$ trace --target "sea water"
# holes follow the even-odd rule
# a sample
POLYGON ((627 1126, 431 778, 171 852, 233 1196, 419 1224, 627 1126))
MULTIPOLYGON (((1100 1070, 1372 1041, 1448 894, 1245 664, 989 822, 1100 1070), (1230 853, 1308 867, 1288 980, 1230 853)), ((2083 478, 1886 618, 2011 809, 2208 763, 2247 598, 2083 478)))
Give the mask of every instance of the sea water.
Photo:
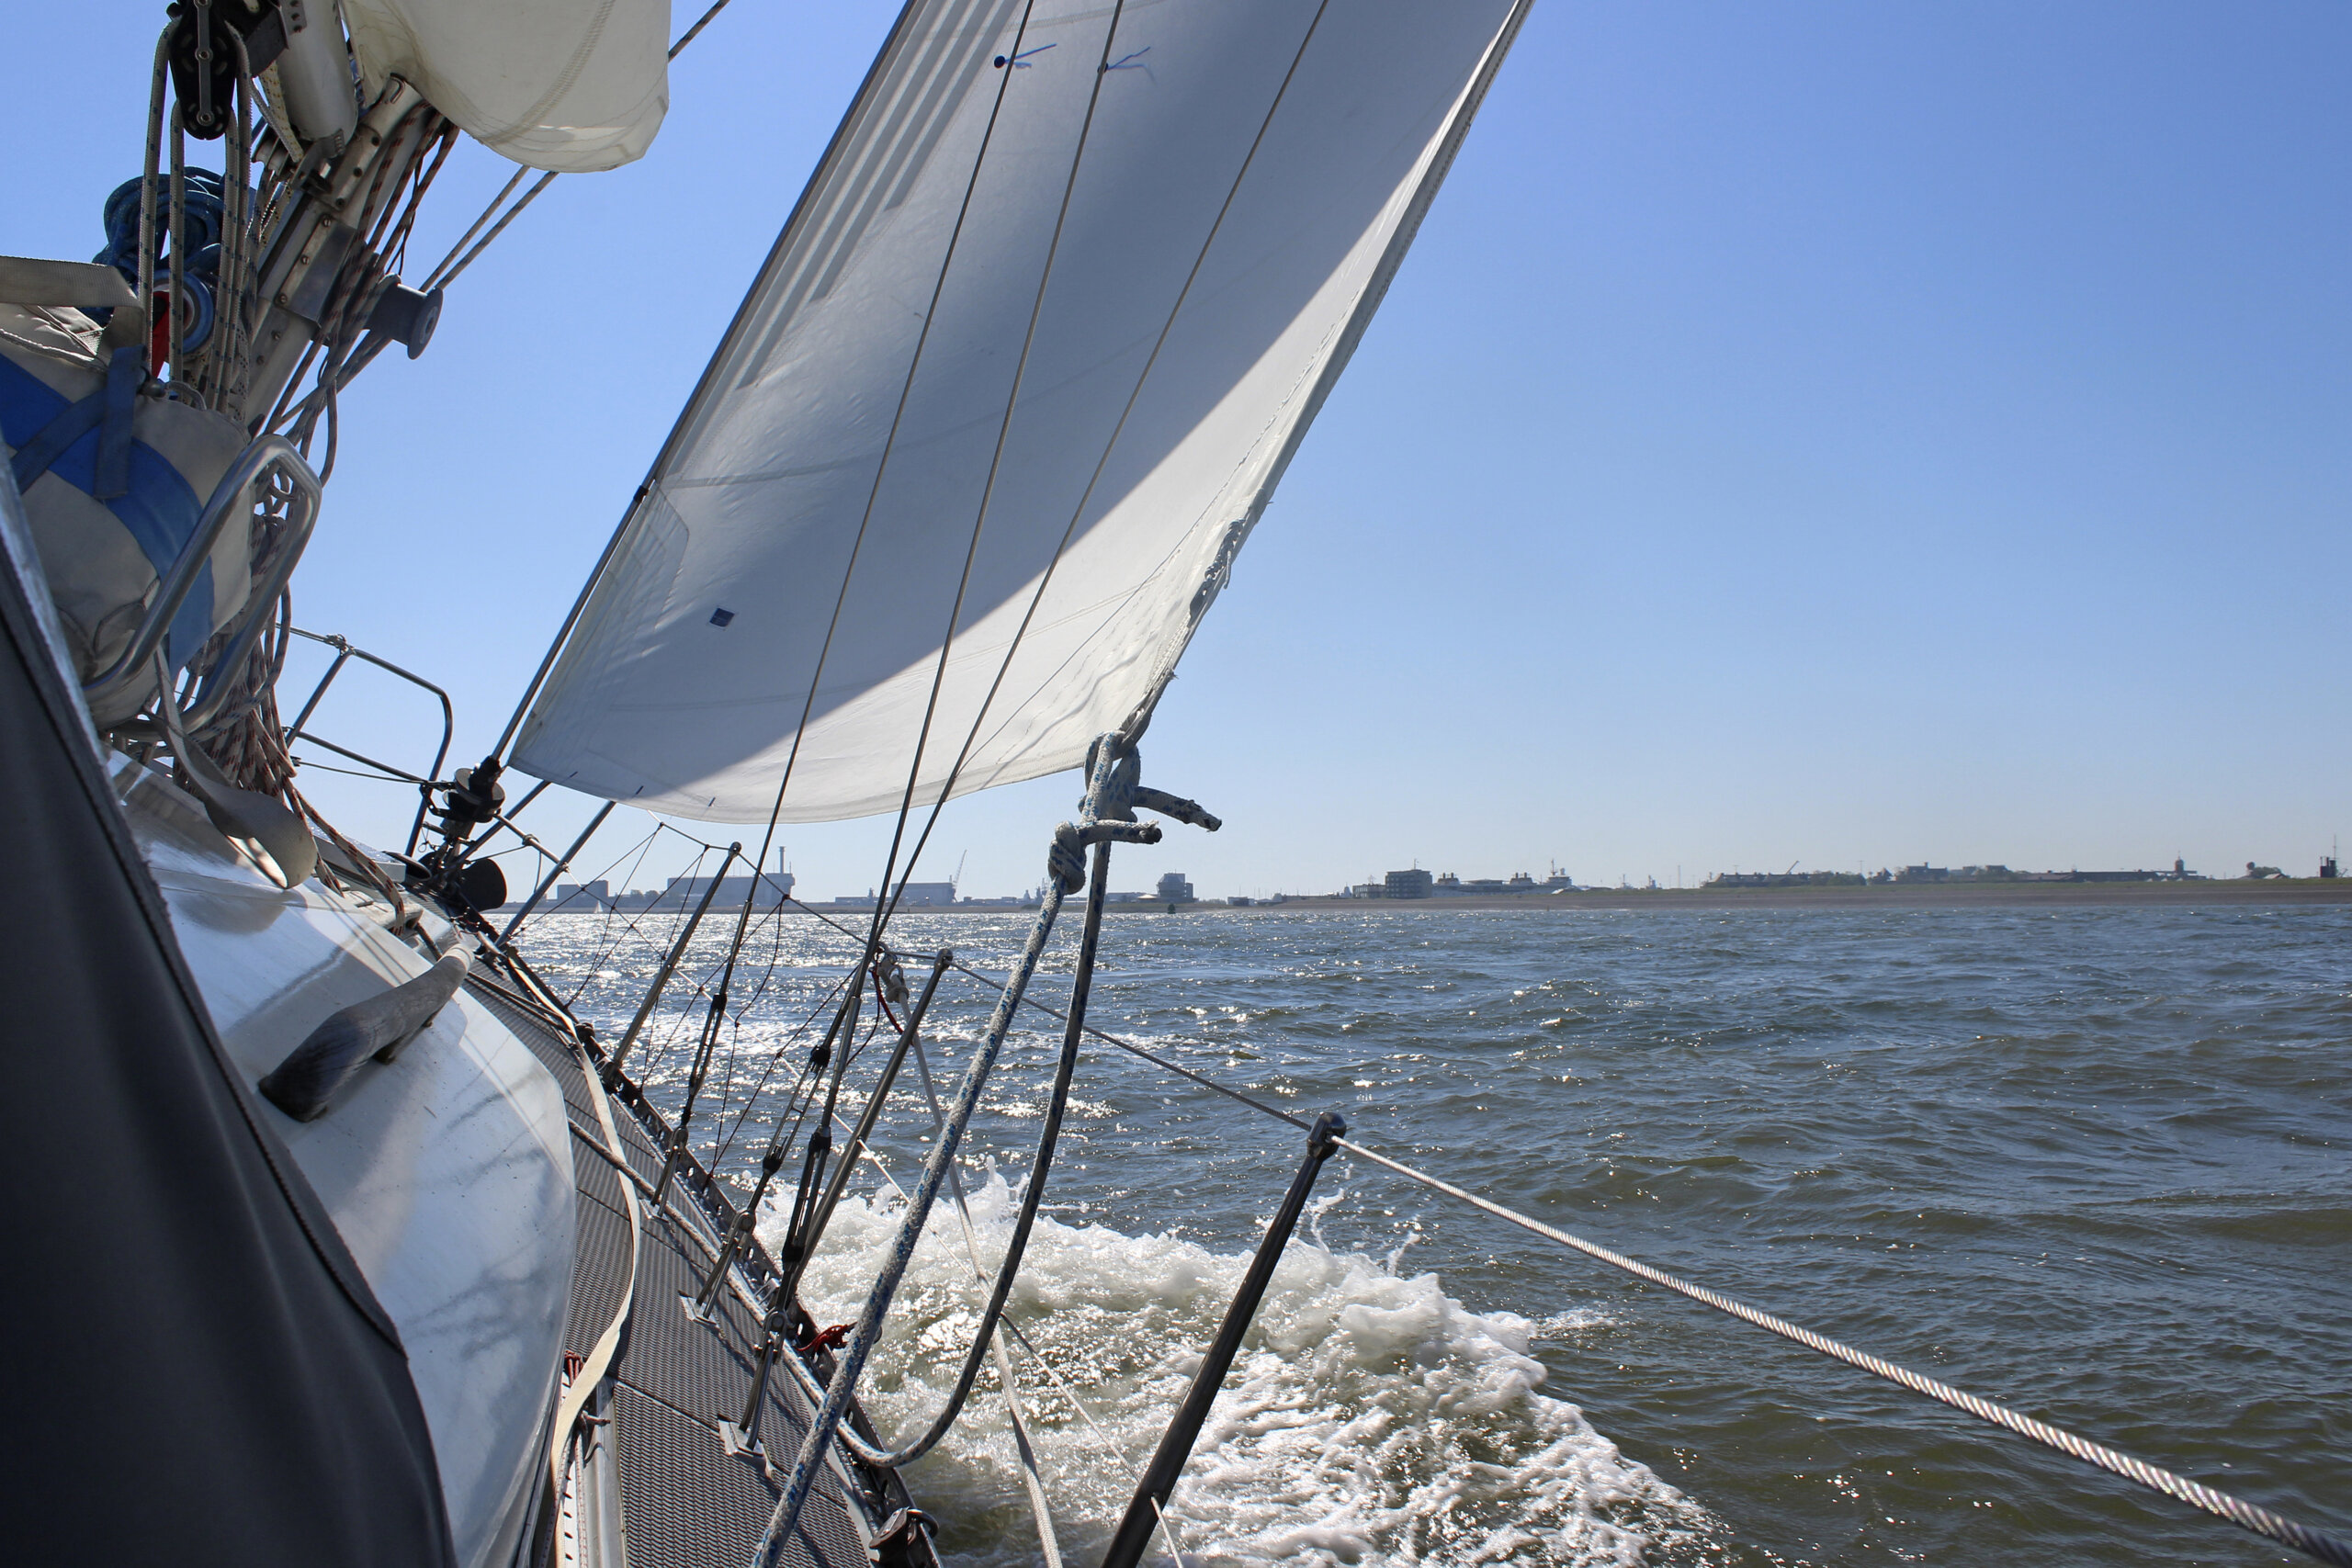
MULTIPOLYGON (((2314 1524, 2352 1524, 2352 910, 2236 907, 1865 911, 1281 910, 1119 915, 1107 922, 1090 1021, 1297 1116, 1340 1111, 1358 1140, 1563 1228, 2314 1524)), ((1167 1513, 1186 1560, 1241 1563, 2267 1563, 2301 1561, 2237 1530, 1597 1264, 1343 1155, 1329 1165, 1167 1513)), ((1010 1316, 1018 1393, 1070 1561, 1097 1559, 1306 1145, 1299 1131, 1090 1041, 1010 1316)), ((945 1201, 932 1219, 862 1393, 885 1435, 919 1430, 951 1386, 986 1298, 968 1248, 994 1269, 1029 1166, 1060 1030, 1033 1012, 1009 1043, 961 1165, 971 1237, 945 1201)), ((801 914, 752 927, 695 1122, 697 1145, 748 1177, 834 1007, 855 940, 801 914)), ((998 1373, 988 1366, 963 1422, 907 1479, 958 1568, 1010 1568, 1039 1559, 998 1373)), ((910 1063, 803 1291, 820 1320, 854 1318, 931 1136, 922 1073, 910 1063)), ((611 1039, 628 1021, 674 916, 552 915, 533 938, 541 967, 611 1039)), ((653 1094, 674 1108, 729 930, 713 920, 640 1048, 653 1094)), ((894 940, 1003 974, 1028 915, 906 916, 894 940)), ((951 970, 925 1028, 926 1063, 945 1101, 985 1024, 992 993, 951 970)), ((847 1118, 888 1052, 886 1024, 847 1072, 847 1118)), ((1065 1001, 1072 959, 1066 931, 1041 970, 1036 995, 1065 1001)))

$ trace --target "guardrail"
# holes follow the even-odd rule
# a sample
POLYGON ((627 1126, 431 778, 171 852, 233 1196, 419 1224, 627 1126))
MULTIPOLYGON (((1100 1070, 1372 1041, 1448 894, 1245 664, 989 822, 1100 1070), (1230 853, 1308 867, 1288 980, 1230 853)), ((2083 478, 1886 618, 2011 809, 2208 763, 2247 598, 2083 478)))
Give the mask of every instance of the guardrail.
POLYGON ((337 655, 284 732, 283 740, 289 748, 297 739, 311 741, 341 756, 384 773, 390 779, 418 784, 421 798, 403 852, 413 857, 430 799, 428 784, 440 776, 451 747, 454 731, 454 712, 450 698, 444 688, 390 661, 354 646, 340 635, 317 633, 288 626, 291 635, 335 649, 337 655), (431 767, 422 776, 393 767, 310 732, 304 727, 348 661, 356 658, 435 695, 441 708, 444 730, 431 767))

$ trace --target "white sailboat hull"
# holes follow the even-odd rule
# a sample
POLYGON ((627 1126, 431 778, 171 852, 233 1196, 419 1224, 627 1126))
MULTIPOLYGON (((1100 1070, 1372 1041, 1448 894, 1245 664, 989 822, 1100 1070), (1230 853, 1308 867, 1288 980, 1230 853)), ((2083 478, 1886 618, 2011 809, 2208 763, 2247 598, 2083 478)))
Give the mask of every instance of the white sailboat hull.
MULTIPOLYGON (((574 1179, 562 1096, 547 1068, 483 1004, 461 991, 392 1064, 368 1063, 324 1116, 300 1123, 261 1102, 399 1330, 433 1438, 459 1562, 480 1568, 511 1560, 542 1473, 574 1256, 574 1179)), ((154 774, 120 759, 114 774, 137 840, 168 907, 178 941, 226 1047, 251 1089, 330 1014, 425 972, 432 960, 384 929, 380 906, 310 883, 280 889, 230 847, 192 801, 154 774)))

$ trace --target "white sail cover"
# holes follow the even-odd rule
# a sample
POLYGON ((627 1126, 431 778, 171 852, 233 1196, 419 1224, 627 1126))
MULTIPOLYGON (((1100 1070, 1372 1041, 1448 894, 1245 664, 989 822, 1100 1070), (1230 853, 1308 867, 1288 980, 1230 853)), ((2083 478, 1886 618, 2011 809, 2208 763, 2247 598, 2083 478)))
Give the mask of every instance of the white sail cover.
MULTIPOLYGON (((531 167, 570 173, 602 171, 636 160, 648 149, 666 115, 670 0, 340 0, 351 39, 372 97, 387 75, 399 74, 470 136, 508 158, 531 167)), ((307 0, 311 9, 332 11, 333 0, 307 0)))
POLYGON ((616 539, 521 732, 514 765, 568 787, 691 818, 738 822, 780 818, 817 821, 898 809, 914 775, 914 805, 1074 766, 1102 731, 1137 732, 1392 275, 1515 28, 1525 0, 916 0, 910 5, 616 539))

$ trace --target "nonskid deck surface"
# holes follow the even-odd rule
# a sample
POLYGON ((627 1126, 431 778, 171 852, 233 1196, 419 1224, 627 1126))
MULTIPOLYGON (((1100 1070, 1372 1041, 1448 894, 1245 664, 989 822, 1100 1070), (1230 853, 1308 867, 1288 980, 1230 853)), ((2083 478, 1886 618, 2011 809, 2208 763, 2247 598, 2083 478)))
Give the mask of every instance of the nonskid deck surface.
MULTIPOLYGON (((610 1399, 591 1403, 592 1414, 610 1419, 621 1493, 621 1525, 630 1568, 738 1568, 751 1561, 807 1427, 808 1402, 781 1365, 770 1379, 757 1430, 768 1461, 725 1450, 719 1423, 740 1420, 755 1378, 759 1322, 754 1309, 731 1287, 717 1292, 713 1327, 690 1320, 679 1298, 696 1295, 714 1255, 720 1226, 686 1182, 675 1179, 662 1213, 646 1219, 631 1316, 610 1370, 610 1399)), ((548 1066, 562 1088, 574 1133, 578 1244, 571 1307, 563 1341, 567 1356, 585 1357, 608 1325, 628 1288, 630 1228, 622 1179, 602 1154, 604 1136, 591 1086, 571 1043, 492 984, 470 987, 548 1066)), ((842 1464, 874 1487, 865 1499, 852 1495, 838 1469, 827 1469, 805 1507, 787 1562, 800 1568, 868 1568, 870 1522, 908 1501, 894 1477, 876 1477, 841 1454, 842 1464)), ((648 1184, 658 1179, 662 1157, 647 1128, 616 1098, 610 1107, 626 1157, 648 1184)), ((774 1279, 768 1259, 756 1252, 747 1265, 764 1289, 774 1279)))

